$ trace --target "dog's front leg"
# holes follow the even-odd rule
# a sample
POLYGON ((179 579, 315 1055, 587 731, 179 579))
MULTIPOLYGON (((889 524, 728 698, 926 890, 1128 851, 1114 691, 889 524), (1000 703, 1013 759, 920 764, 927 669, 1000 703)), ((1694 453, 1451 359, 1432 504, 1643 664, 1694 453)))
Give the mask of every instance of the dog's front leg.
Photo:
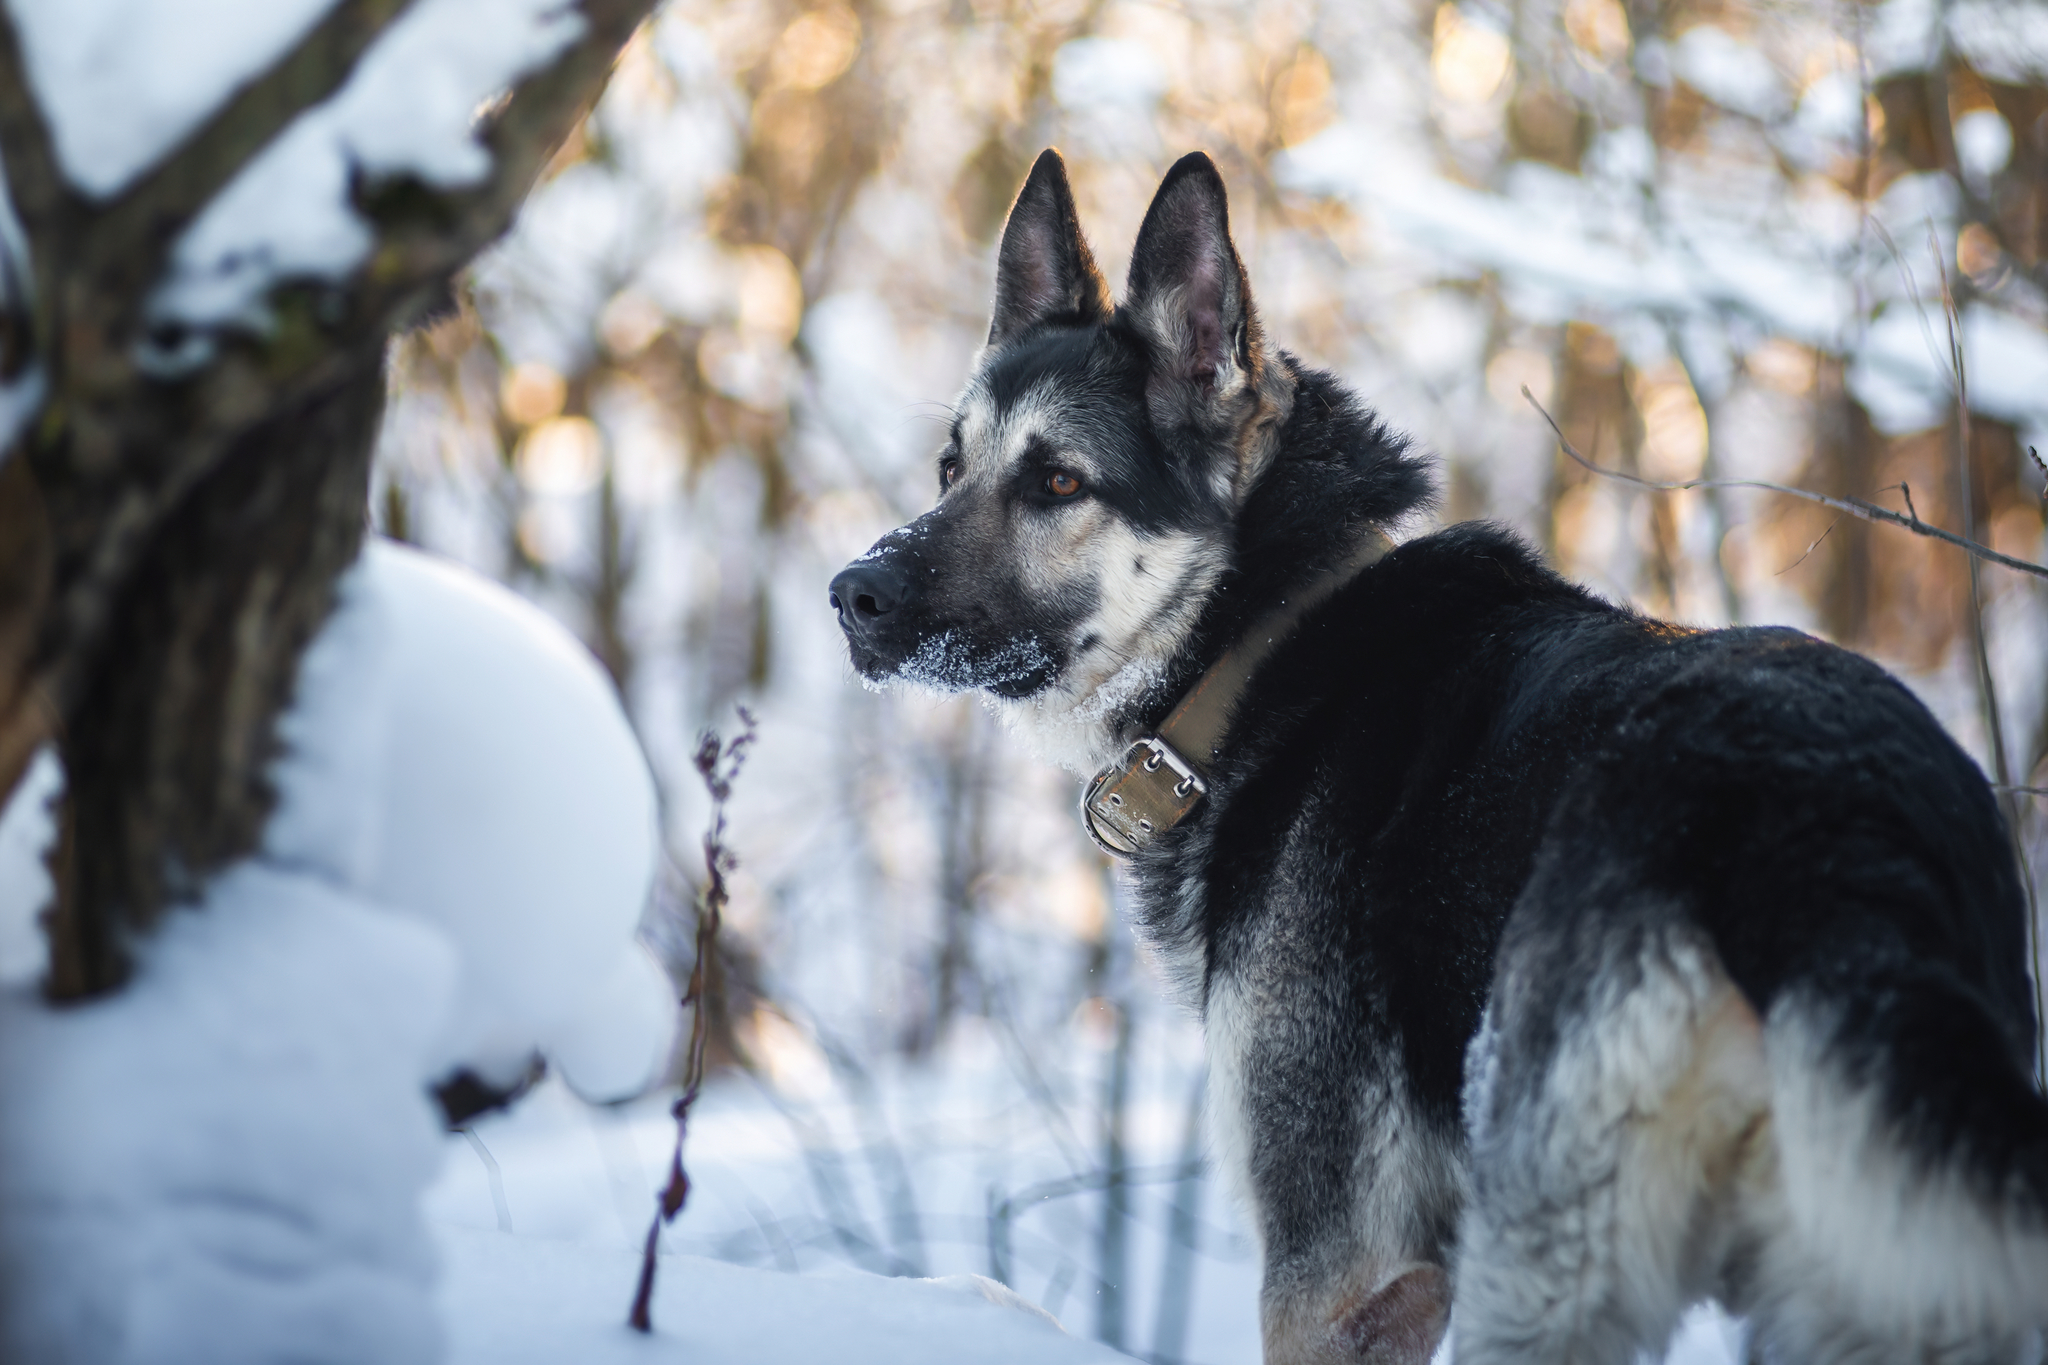
POLYGON ((1398 1035, 1365 1021, 1375 1014, 1352 998, 1354 976, 1338 967, 1305 971, 1269 960, 1212 976, 1206 1014, 1213 1128, 1220 1157, 1251 1215, 1263 1256, 1261 1315, 1265 1365, 1425 1365, 1442 1337, 1451 1307, 1448 1272, 1464 1179, 1456 1126, 1432 1122, 1412 1101, 1402 1070, 1398 1035))

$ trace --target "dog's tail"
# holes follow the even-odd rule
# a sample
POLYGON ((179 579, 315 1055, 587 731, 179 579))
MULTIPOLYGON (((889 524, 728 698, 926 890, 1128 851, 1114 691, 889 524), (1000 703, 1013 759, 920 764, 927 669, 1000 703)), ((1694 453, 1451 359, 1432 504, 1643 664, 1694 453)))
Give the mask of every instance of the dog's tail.
POLYGON ((2016 1039, 1981 996, 1940 964, 1864 960, 1787 987, 1769 1011, 1765 1035, 1778 1166, 1776 1230, 1758 1267, 1761 1295, 1781 1308, 1776 1334, 1789 1354, 1831 1357, 1847 1344, 1827 1337, 1876 1335, 1883 1358, 1939 1359, 1995 1341, 2015 1346, 2048 1324, 2048 1105, 2018 1053, 2016 1039))

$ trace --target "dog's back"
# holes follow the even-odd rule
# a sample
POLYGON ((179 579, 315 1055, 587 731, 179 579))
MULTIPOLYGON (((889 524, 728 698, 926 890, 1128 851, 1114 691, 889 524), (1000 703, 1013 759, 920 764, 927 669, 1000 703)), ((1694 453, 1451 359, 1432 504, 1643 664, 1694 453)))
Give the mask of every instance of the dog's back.
POLYGON ((1906 690, 1863 659, 1798 636, 1735 632, 1700 637, 1693 660, 1638 699, 1563 794, 1499 953, 1488 1030, 1475 1050, 1469 1121, 1476 1189, 1463 1246, 1461 1348, 1471 1359, 1576 1360, 1663 1339, 1687 1301, 1710 1293, 1751 1318, 1760 1340, 1782 1360, 2018 1359, 2027 1326, 2048 1319, 2048 1109, 2030 1081, 2035 1025, 2026 967, 2025 906, 1999 818, 1981 775, 1906 690), (1608 1211, 1608 1229, 1531 1241, 1527 1219, 1558 1203, 1608 1211), (1612 1335, 1606 1351, 1579 1342, 1612 1335))
POLYGON ((1455 1264, 1461 1360, 1622 1360, 1665 1339, 1687 1304, 1710 1295, 1752 1318, 1760 1341, 1784 1359, 2014 1358, 2027 1327, 2048 1318, 2048 1115, 2027 1074, 2034 1036, 2021 889, 1984 779, 1912 695, 1867 661, 1788 630, 1680 631, 1598 602, 1553 576, 1500 532, 1465 526, 1403 546, 1307 622, 1249 693, 1205 820, 1142 858, 1150 932, 1207 944, 1206 991, 1227 1139, 1267 1233, 1269 1360, 1413 1359, 1395 1343, 1432 1341, 1455 1264))

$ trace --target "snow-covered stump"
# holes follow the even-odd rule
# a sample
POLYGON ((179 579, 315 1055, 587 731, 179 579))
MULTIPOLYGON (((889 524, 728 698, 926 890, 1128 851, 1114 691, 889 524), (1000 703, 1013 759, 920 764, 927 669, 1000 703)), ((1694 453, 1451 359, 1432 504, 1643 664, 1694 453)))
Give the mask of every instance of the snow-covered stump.
POLYGON ((48 1362, 429 1362, 442 1356, 433 1255, 419 1204, 444 1148, 430 1087, 461 1071, 506 1085, 541 1055, 587 1099, 635 1095, 663 1073, 678 1016, 672 983, 633 938, 657 857, 653 784, 606 676, 583 648, 536 608, 485 580, 402 548, 376 542, 339 586, 339 606, 307 654, 285 729, 289 755, 272 770, 280 801, 259 853, 211 880, 197 906, 173 910, 139 947, 126 989, 84 1004, 53 1006, 33 989, 41 965, 27 917, 47 890, 36 854, 52 835, 47 806, 62 775, 45 759, 0 823, 0 1360, 48 1362))
POLYGON ((651 0, 184 0, 15 0, 0 7, 0 154, 11 213, 0 214, 0 721, 0 792, 11 790, 37 747, 54 739, 68 775, 52 922, 51 994, 83 998, 121 984, 135 935, 258 844, 274 798, 264 776, 299 655, 328 611, 333 583, 359 547, 386 336, 447 296, 451 276, 498 234, 597 89, 651 0))
POLYGON ((429 1361, 441 1351, 418 1195, 434 1171, 441 1118, 430 1089, 459 1070, 500 1081, 547 1053, 574 1085, 605 1097, 641 1086, 660 1067, 674 1019, 673 992, 631 941, 653 861, 651 784, 608 682, 580 646, 530 608, 399 550, 376 549, 336 593, 361 546, 387 336, 448 296, 454 274, 498 234, 592 98, 652 0, 0 0, 0 800, 0 954, 0 1359, 429 1361))

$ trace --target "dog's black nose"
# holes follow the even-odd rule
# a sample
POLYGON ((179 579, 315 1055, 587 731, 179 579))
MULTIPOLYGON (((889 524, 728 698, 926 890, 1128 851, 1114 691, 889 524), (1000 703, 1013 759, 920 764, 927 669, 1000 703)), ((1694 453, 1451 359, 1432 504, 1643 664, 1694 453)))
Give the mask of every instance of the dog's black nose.
POLYGON ((854 562, 834 578, 830 585, 830 597, 843 629, 850 633, 865 634, 890 613, 902 605, 910 590, 910 576, 888 556, 854 562))

